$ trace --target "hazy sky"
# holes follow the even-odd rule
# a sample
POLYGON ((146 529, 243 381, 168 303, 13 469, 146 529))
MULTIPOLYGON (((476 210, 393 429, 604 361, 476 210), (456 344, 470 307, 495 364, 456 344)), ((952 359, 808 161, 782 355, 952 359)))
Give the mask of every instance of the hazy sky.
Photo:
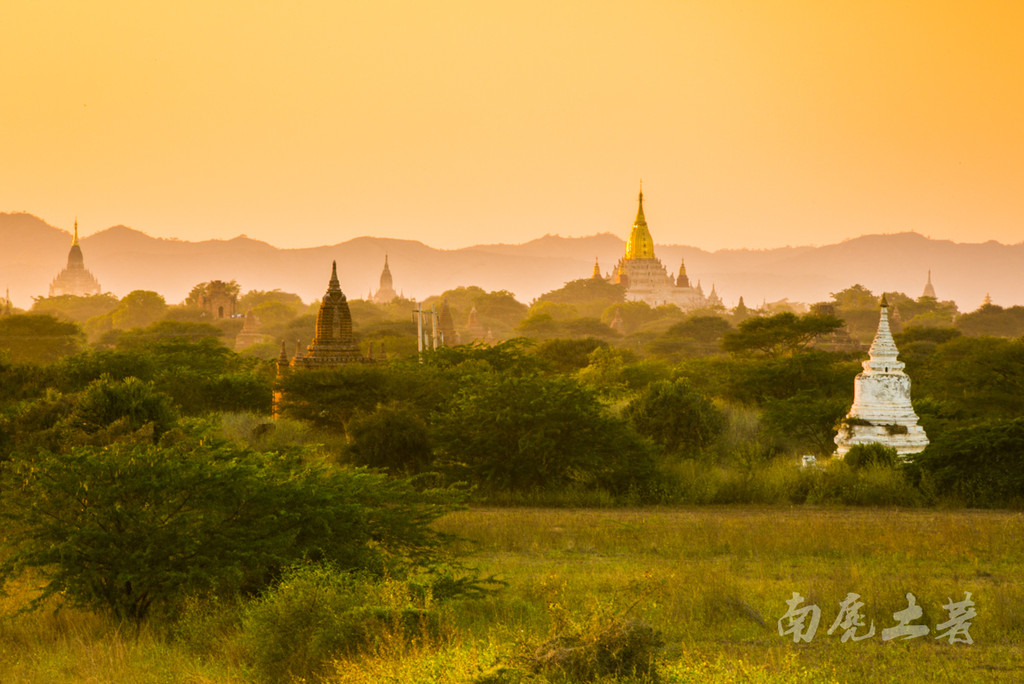
POLYGON ((863 234, 910 231, 968 242, 1024 242, 1024 2, 706 0, 663 2, 403 1, 177 2, 4 0, 0 9, 0 211, 27 211, 68 230, 77 215, 83 235, 122 223, 157 236, 195 240, 244 234, 284 247, 335 243, 361 235, 412 238, 443 248, 486 242, 522 242, 543 235, 629 234, 639 179, 644 181, 646 215, 656 241, 714 249, 828 243, 863 234))

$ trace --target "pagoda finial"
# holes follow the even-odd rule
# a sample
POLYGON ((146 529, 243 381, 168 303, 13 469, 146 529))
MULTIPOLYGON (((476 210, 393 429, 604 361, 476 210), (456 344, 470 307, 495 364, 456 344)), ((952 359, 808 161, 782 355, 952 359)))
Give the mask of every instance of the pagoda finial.
POLYGON ((79 244, 78 227, 77 222, 77 218, 76 216, 74 223, 73 239, 72 246, 78 246, 79 244))
POLYGON ((600 278, 601 274, 598 257, 595 257, 595 261, 594 268, 592 274, 592 278, 600 278))
POLYGON ((880 307, 884 308, 888 308, 888 303, 884 293, 883 294, 880 303, 880 307))
POLYGON ((336 261, 332 261, 332 273, 331 278, 329 282, 329 289, 333 289, 335 288, 340 289, 340 284, 338 279, 337 270, 337 266, 336 261))
POLYGON ((638 210, 634 224, 637 226, 646 226, 646 222, 643 209, 643 200, 642 181, 641 179, 640 189, 638 197, 638 210))

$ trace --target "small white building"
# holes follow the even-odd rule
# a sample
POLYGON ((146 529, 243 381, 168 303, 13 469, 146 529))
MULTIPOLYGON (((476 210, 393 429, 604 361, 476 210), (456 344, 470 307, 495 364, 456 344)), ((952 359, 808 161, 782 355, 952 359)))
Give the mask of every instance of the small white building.
POLYGON ((863 371, 856 376, 853 406, 842 422, 835 440, 837 447, 836 455, 842 459, 854 444, 878 443, 894 448, 901 457, 923 451, 929 441, 912 407, 910 395, 910 377, 903 371, 905 364, 898 360, 898 352, 889 327, 887 303, 883 295, 878 330, 869 351, 869 360, 863 362, 863 371))

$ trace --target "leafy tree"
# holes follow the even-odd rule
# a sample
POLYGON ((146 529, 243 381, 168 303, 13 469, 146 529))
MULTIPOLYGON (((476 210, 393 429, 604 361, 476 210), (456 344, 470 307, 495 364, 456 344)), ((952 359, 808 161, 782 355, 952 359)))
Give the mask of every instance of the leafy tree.
POLYGON ((84 335, 77 324, 58 320, 51 315, 27 314, 20 314, 10 316, 0 317, 0 349, 8 350, 10 360, 16 362, 48 363, 77 352, 84 341, 84 335))
POLYGON ((582 339, 554 339, 544 342, 537 347, 535 355, 557 373, 571 373, 586 367, 589 363, 589 355, 597 348, 608 348, 608 343, 602 340, 591 338, 582 339))
POLYGON ((296 314, 305 313, 306 308, 298 294, 284 292, 276 289, 271 291, 250 290, 239 298, 237 307, 238 311, 248 311, 269 304, 282 304, 293 310, 296 314))
POLYGON ((632 485, 645 486, 652 474, 652 461, 641 440, 625 423, 606 414, 593 394, 568 378, 486 374, 477 376, 475 383, 463 387, 452 401, 447 411, 433 415, 438 458, 452 478, 477 484, 487 491, 548 489, 569 486, 602 487, 615 492, 623 492, 632 485))
POLYGON ((147 383, 132 377, 121 380, 113 380, 108 377, 102 377, 92 383, 77 397, 67 419, 71 426, 89 433, 94 433, 121 420, 128 430, 133 432, 150 423, 153 427, 154 440, 175 424, 177 418, 168 395, 155 391, 152 383, 147 383))
POLYGON ((642 360, 634 353, 625 349, 609 347, 597 347, 588 357, 589 364, 576 373, 576 379, 584 385, 606 397, 621 397, 641 390, 654 381, 667 379, 670 374, 668 367, 663 362, 642 360))
POLYGON ((0 580, 10 580, 29 568, 42 583, 42 592, 35 604, 58 592, 73 604, 104 610, 119 618, 142 622, 152 611, 173 612, 186 597, 254 593, 268 586, 286 567, 304 560, 330 562, 340 569, 396 574, 411 566, 429 563, 439 554, 444 537, 428 526, 450 508, 450 503, 438 496, 416 492, 407 481, 269 454, 254 453, 204 439, 190 439, 170 447, 121 443, 106 447, 80 447, 58 456, 45 451, 17 455, 0 473, 3 496, 0 515, 6 522, 5 555, 0 567, 0 580))
POLYGON ((386 469, 393 473, 415 474, 427 468, 432 458, 430 442, 426 423, 414 407, 397 402, 377 407, 372 413, 357 411, 347 425, 349 441, 345 449, 345 455, 354 464, 386 469))
POLYGON ((830 334, 842 326, 843 322, 834 316, 825 314, 807 314, 801 317, 789 312, 785 312, 768 317, 760 317, 749 319, 740 323, 736 332, 726 332, 722 338, 722 348, 726 351, 735 353, 758 354, 771 357, 791 356, 806 349, 819 337, 830 334))
POLYGON ((156 292, 139 290, 135 290, 126 295, 120 302, 117 308, 109 314, 112 326, 118 329, 143 328, 155 322, 164 316, 167 310, 167 306, 163 297, 156 292))
POLYGON ((722 337, 733 328, 726 320, 718 316, 694 316, 682 322, 674 324, 647 345, 648 352, 660 356, 679 358, 683 356, 710 355, 720 351, 722 337))
POLYGON ((975 311, 959 316, 955 323, 956 327, 966 335, 974 336, 1019 337, 1024 335, 1024 306, 1017 306, 1006 308, 991 304, 986 304, 975 311))
POLYGON ((823 456, 835 452, 836 424, 846 415, 851 403, 851 395, 830 397, 817 389, 803 389, 788 397, 771 399, 764 404, 763 423, 767 431, 778 444, 784 445, 795 451, 810 451, 823 456))
POLYGON ((927 473, 940 493, 956 496, 969 505, 987 507, 1019 504, 1024 498, 1024 418, 1016 417, 1009 420, 999 420, 970 425, 946 431, 935 436, 924 452, 911 458, 914 466, 927 473))
MULTIPOLYGON (((219 283, 224 281, 207 281, 196 285, 192 288, 185 301, 186 306, 194 307, 198 307, 201 299, 209 294, 212 283, 219 283)), ((224 282, 225 292, 228 296, 238 298, 240 291, 240 285, 233 280, 228 282, 224 282)))
POLYGON ((654 322, 659 318, 659 314, 646 303, 639 301, 628 301, 614 304, 606 309, 601 315, 601 321, 609 326, 615 319, 617 313, 621 319, 623 328, 623 334, 632 334, 647 324, 654 322))
POLYGON ((673 381, 660 381, 650 384, 642 394, 627 405, 624 415, 639 433, 651 438, 670 454, 691 455, 712 443, 724 428, 725 422, 722 414, 707 397, 701 394, 684 378, 673 381))
POLYGON ((84 296, 64 295, 52 297, 40 297, 35 299, 31 312, 42 315, 52 315, 58 318, 69 320, 81 324, 94 317, 109 313, 118 307, 119 301, 115 296, 109 293, 99 294, 100 295, 84 296))
POLYGON ((597 318, 612 305, 623 302, 625 298, 625 287, 620 284, 613 284, 601 278, 588 278, 569 282, 560 289, 548 292, 537 298, 535 306, 542 303, 550 303, 570 305, 577 311, 579 316, 597 318))

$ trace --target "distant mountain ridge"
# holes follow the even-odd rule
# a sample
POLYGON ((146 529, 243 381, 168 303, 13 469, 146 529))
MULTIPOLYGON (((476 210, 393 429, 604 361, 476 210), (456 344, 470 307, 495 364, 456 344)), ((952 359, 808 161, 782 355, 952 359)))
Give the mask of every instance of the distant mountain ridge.
MULTIPOLYGON (((80 239, 86 264, 106 290, 120 296, 137 289, 157 291, 171 303, 181 302, 195 284, 213 279, 236 280, 243 291, 279 289, 299 294, 306 302, 321 297, 326 286, 332 260, 337 260, 342 289, 350 299, 363 298, 376 289, 386 253, 397 289, 408 297, 421 299, 461 285, 476 285, 488 290, 510 290, 524 303, 571 280, 590 277, 596 257, 604 274, 611 271, 624 251, 624 238, 606 233, 580 238, 547 235, 522 244, 486 244, 451 250, 436 249, 414 240, 360 237, 331 246, 286 250, 243 236, 231 239, 195 242, 151 237, 127 226, 115 226, 80 239)), ((749 307, 781 299, 808 302, 827 300, 832 293, 858 282, 875 292, 898 290, 917 298, 923 290, 929 268, 939 299, 954 299, 962 311, 976 310, 987 292, 1001 306, 1024 304, 1024 244, 1005 245, 992 241, 976 244, 930 239, 913 232, 887 235, 868 235, 825 246, 784 247, 764 250, 722 250, 711 252, 683 245, 656 245, 656 253, 673 275, 684 258, 688 275, 708 292, 712 286, 730 307, 742 296, 749 307)), ((50 282, 65 264, 72 235, 26 213, 0 213, 0 289, 9 287, 14 304, 26 309, 34 296, 47 295, 50 282)))

